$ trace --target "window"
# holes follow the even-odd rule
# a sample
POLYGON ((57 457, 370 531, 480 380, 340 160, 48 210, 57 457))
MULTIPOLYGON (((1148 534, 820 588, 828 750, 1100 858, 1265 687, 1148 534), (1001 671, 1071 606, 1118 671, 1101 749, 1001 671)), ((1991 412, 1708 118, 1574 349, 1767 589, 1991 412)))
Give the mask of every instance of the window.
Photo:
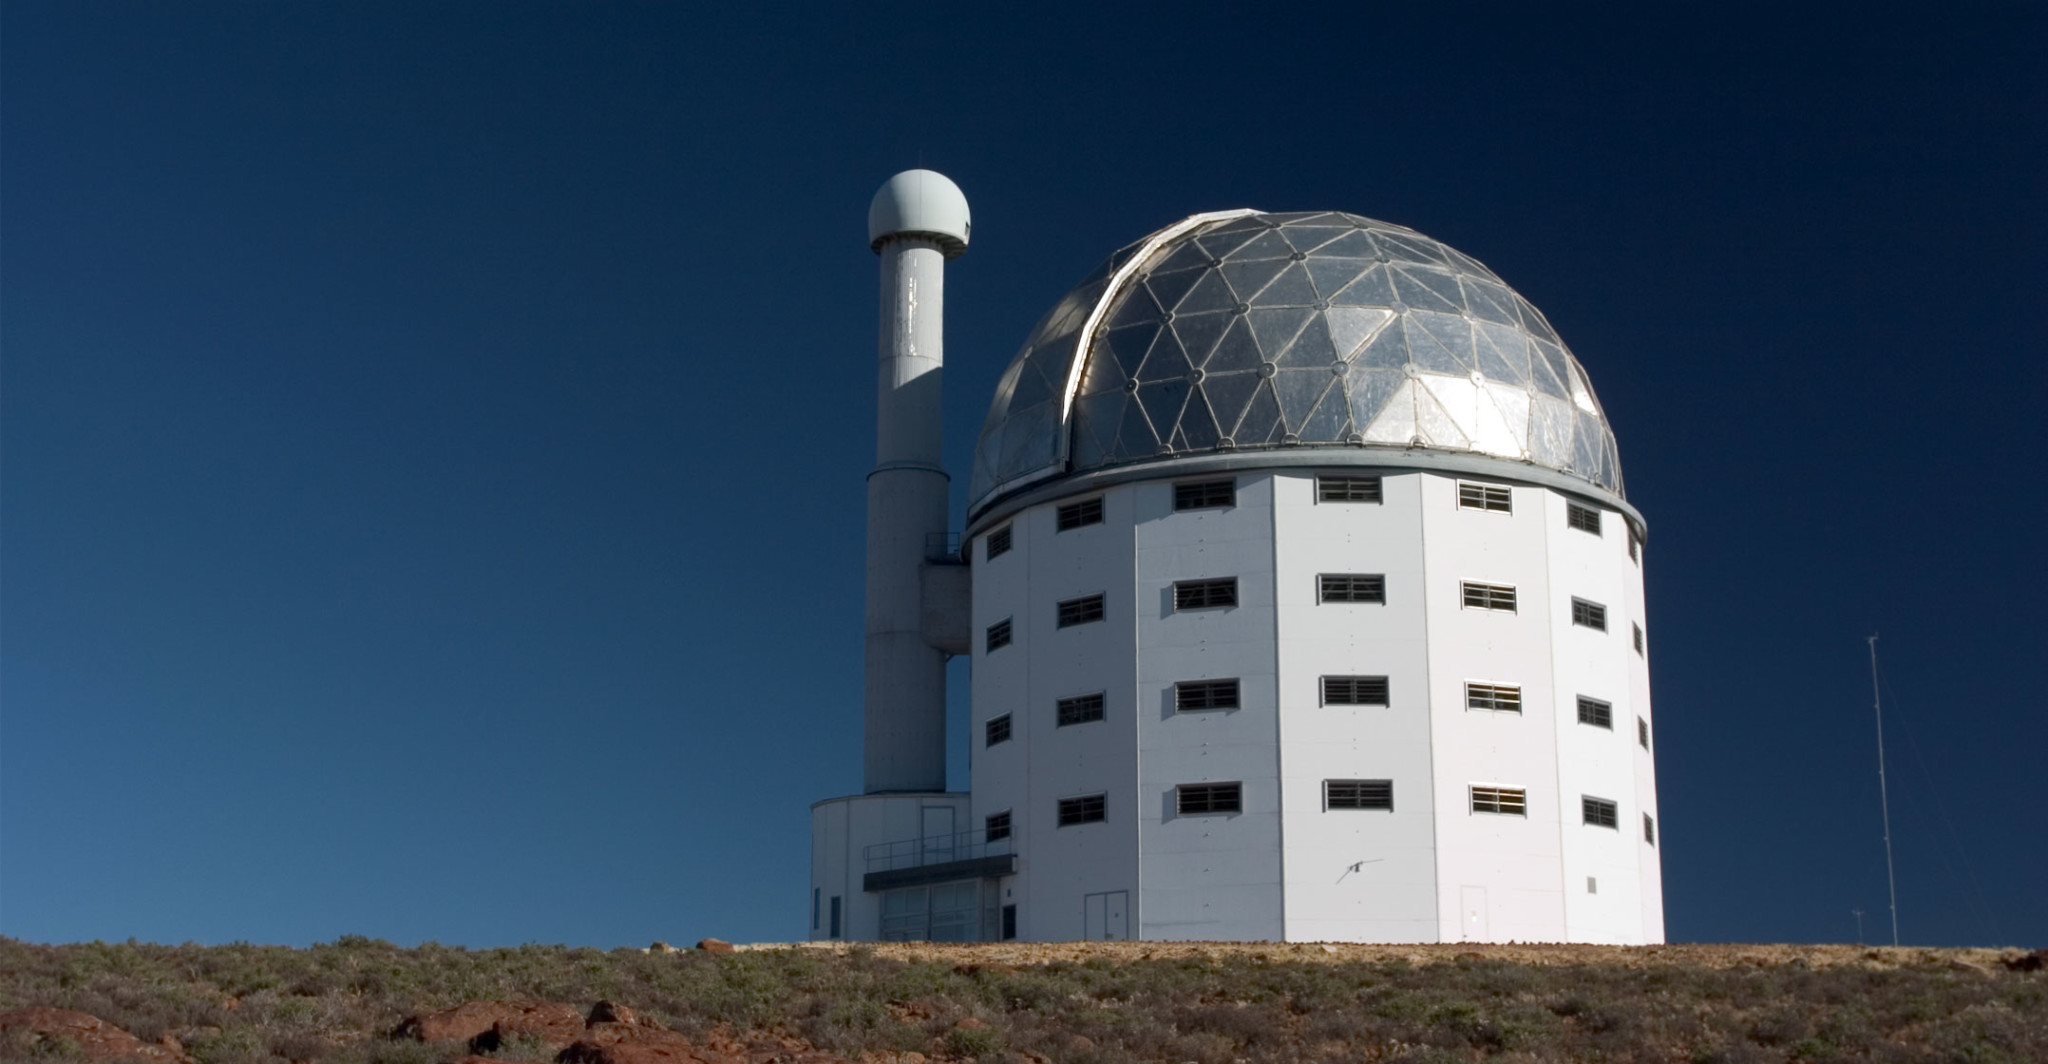
POLYGON ((821 888, 813 887, 813 905, 811 929, 814 931, 820 928, 821 900, 821 888))
POLYGON ((1638 733, 1639 745, 1647 751, 1650 747, 1650 731, 1646 720, 1640 717, 1638 719, 1638 733))
POLYGON ((1569 528, 1590 533, 1596 536, 1602 535, 1602 515, 1599 510, 1567 501, 1567 522, 1569 528))
POLYGON ((1472 582, 1465 582, 1461 584, 1462 601, 1465 608, 1482 609, 1510 612, 1517 612, 1516 589, 1511 586, 1472 582))
POLYGON ((1007 741, 1011 738, 1012 730, 1012 720, 1010 714, 1004 714, 987 720, 985 727, 985 747, 990 747, 1007 741))
POLYGON ((1631 561, 1640 564, 1640 553, 1641 541, 1632 525, 1628 531, 1628 552, 1631 561))
POLYGON ((1518 713, 1522 711, 1521 689, 1517 686, 1477 683, 1466 683, 1467 708, 1473 710, 1518 713))
POLYGON ((1012 638, 1012 620, 1007 618, 988 627, 986 631, 985 644, 985 653, 1010 645, 1012 638))
POLYGON ((1644 841, 1652 846, 1656 845, 1656 832, 1654 820, 1650 814, 1642 814, 1644 841))
POLYGON ((1175 684, 1175 709, 1181 712, 1200 710, 1240 708, 1239 681, 1233 678, 1227 679, 1179 682, 1175 684))
POLYGON ((1632 624, 1633 636, 1633 649, 1640 656, 1645 654, 1645 638, 1643 628, 1638 624, 1632 624))
POLYGON ((1214 579, 1176 582, 1173 586, 1175 609, 1179 611, 1235 607, 1237 603, 1237 582, 1235 578, 1214 579))
POLYGON ((1606 616, 1606 608, 1600 604, 1574 597, 1571 601, 1571 618, 1574 625, 1586 627, 1603 632, 1607 631, 1606 616))
POLYGON ((829 928, 828 937, 835 939, 841 938, 841 919, 842 897, 834 895, 829 899, 829 928))
POLYGON ((984 837, 986 842, 994 842, 1009 838, 1011 834, 1011 814, 1008 810, 1004 812, 990 815, 985 818, 985 826, 984 837))
POLYGON ((1057 530, 1061 532, 1101 523, 1103 519, 1102 497, 1098 496, 1063 505, 1058 508, 1057 523, 1057 530))
POLYGON ((1383 574, 1321 574, 1318 578, 1319 601, 1385 604, 1385 580, 1383 574))
POLYGON ((1577 696, 1577 719, 1579 723, 1612 730, 1612 717, 1611 704, 1606 702, 1584 696, 1577 696))
POLYGON ((1592 894, 1597 894, 1597 878, 1589 875, 1586 879, 1587 887, 1587 893, 1592 894))
POLYGON ((1520 816, 1527 817, 1525 789, 1472 785, 1470 789, 1470 803, 1472 812, 1520 816))
POLYGON ((1105 715, 1105 697, 1103 693, 1097 693, 1057 700, 1056 726, 1062 727, 1103 720, 1105 715))
POLYGON ((1381 476, 1323 476, 1317 478, 1318 502, 1342 502, 1379 503, 1383 501, 1381 476))
POLYGON ((1175 484, 1174 507, 1176 511, 1233 507, 1235 503, 1235 485, 1232 479, 1217 480, 1175 484))
POLYGON ((1192 815, 1235 813, 1241 812, 1241 782, 1227 782, 1223 783, 1186 784, 1176 786, 1176 813, 1183 816, 1192 815))
POLYGON ((1512 500, 1511 491, 1508 487, 1464 482, 1459 482, 1458 487, 1459 507, 1507 513, 1512 511, 1512 500))
POLYGON ((1618 804, 1611 800, 1589 796, 1582 796, 1582 813, 1583 823, 1590 826, 1613 828, 1618 828, 1618 804))
POLYGON ((1058 602, 1057 626, 1062 628, 1104 620, 1104 596, 1099 594, 1058 602))
POLYGON ((1106 820, 1105 794, 1098 794, 1059 799, 1058 803, 1057 826, 1062 827, 1087 823, 1102 822, 1106 820))
POLYGON ((985 560, 991 560, 1011 550, 1013 545, 1012 534, 1012 526, 1007 525, 987 535, 985 542, 985 560))
POLYGON ((1321 680, 1322 705, 1389 706, 1388 678, 1384 676, 1323 676, 1321 680))
POLYGON ((1001 940, 1006 941, 1014 940, 1017 936, 1017 906, 1013 904, 1002 905, 1001 914, 1001 940))
POLYGON ((1350 780, 1334 779, 1324 781, 1324 810, 1349 809, 1392 811, 1393 807, 1392 780, 1350 780))

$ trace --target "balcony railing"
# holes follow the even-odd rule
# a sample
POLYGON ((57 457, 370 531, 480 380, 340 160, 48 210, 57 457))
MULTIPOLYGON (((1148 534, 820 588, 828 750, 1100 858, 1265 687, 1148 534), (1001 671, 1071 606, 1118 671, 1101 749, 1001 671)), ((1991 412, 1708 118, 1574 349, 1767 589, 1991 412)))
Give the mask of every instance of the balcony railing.
POLYGON ((967 564, 967 559, 962 550, 962 533, 958 532, 945 532, 926 534, 924 554, 927 561, 935 564, 962 565, 967 564))
POLYGON ((870 845, 864 848, 865 870, 869 873, 886 872, 1014 854, 1014 839, 1006 835, 992 841, 987 839, 985 830, 938 835, 870 845))

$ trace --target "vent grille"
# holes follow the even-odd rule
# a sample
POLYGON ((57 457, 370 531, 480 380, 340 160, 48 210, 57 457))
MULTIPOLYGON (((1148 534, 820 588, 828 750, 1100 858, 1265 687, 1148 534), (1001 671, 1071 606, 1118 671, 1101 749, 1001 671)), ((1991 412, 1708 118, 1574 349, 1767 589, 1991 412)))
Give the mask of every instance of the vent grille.
POLYGON ((1061 628, 1102 621, 1104 617, 1104 596, 1099 594, 1058 602, 1057 627, 1061 628))
POLYGON ((1012 620, 1007 618, 989 626, 986 631, 985 638, 985 653, 1010 645, 1012 641, 1012 620))
POLYGON ((1227 679, 1179 682, 1175 684, 1175 707, 1177 711, 1190 711, 1240 708, 1239 680, 1227 679))
POLYGON ((1633 647, 1636 653, 1640 656, 1645 654, 1645 636, 1642 627, 1638 624, 1632 624, 1633 634, 1633 647))
POLYGON ((1326 810, 1334 809, 1393 810, 1392 784, 1391 780, 1324 780, 1324 805, 1326 810))
POLYGON ((1526 817, 1526 795, 1524 789, 1474 785, 1470 787, 1471 810, 1476 813, 1486 813, 1526 817))
POLYGON ((1057 530, 1062 532, 1103 522, 1103 499, 1098 496, 1059 506, 1057 514, 1057 530))
POLYGON ((1464 608, 1483 609, 1508 612, 1517 612, 1517 595, 1514 586, 1472 582, 1463 582, 1461 586, 1462 601, 1464 608))
POLYGON ((1013 537, 1012 526, 1007 525, 987 535, 985 542, 985 559, 991 560, 1010 551, 1013 545, 1013 537))
POLYGON ((1012 720, 1011 715, 1005 714, 989 719, 985 724, 985 747, 991 747, 1007 741, 1012 737, 1012 720))
POLYGON ((1639 745, 1647 751, 1650 747, 1650 735, 1649 726, 1644 718, 1638 717, 1638 731, 1639 745))
POLYGON ((1235 481, 1230 479, 1175 484, 1175 511, 1231 507, 1235 505, 1235 481))
POLYGON ((1176 611, 1235 607, 1237 603, 1237 582, 1235 578, 1213 579, 1176 582, 1173 586, 1175 607, 1176 611))
POLYGON ((1101 822, 1106 819, 1106 794, 1099 794, 1060 799, 1058 803, 1057 826, 1062 827, 1086 823, 1101 822))
POLYGON ((1598 536, 1602 535, 1602 513, 1596 509, 1568 502, 1567 507, 1567 522, 1569 528, 1589 533, 1598 536))
POLYGON ((1460 508, 1465 508, 1507 513, 1512 511, 1512 495, 1509 487, 1460 482, 1458 488, 1460 508))
POLYGON ((1105 715, 1105 697, 1103 692, 1069 698, 1059 699, 1056 704, 1056 726, 1062 727, 1103 720, 1105 715))
POLYGON ((1615 801, 1591 796, 1582 796, 1582 816, 1585 825, 1609 828, 1618 828, 1618 806, 1615 801))
POLYGON ((1383 574, 1322 574, 1318 576, 1319 601, 1385 604, 1385 579, 1383 574))
POLYGON ((1522 702, 1521 689, 1517 686, 1500 685, 1480 683, 1466 683, 1467 709, 1517 713, 1522 712, 1522 702))
POLYGON ((1652 846, 1656 845, 1656 835, 1655 822, 1650 814, 1642 814, 1644 841, 1652 846))
POLYGON ((1389 706, 1389 679, 1384 676, 1323 676, 1321 680, 1322 705, 1389 706))
POLYGON ((1574 597, 1571 601, 1572 624, 1603 632, 1607 630, 1606 606, 1574 597))
POLYGON ((1240 782, 1185 784, 1176 787, 1176 811, 1178 815, 1193 815, 1237 813, 1242 811, 1240 782))
POLYGON ((1379 503, 1383 502, 1382 479, 1378 476, 1325 476, 1317 478, 1318 501, 1328 503, 1379 503))
POLYGON ((1612 730, 1612 708, 1610 703, 1583 696, 1577 696, 1577 719, 1579 723, 1612 730))

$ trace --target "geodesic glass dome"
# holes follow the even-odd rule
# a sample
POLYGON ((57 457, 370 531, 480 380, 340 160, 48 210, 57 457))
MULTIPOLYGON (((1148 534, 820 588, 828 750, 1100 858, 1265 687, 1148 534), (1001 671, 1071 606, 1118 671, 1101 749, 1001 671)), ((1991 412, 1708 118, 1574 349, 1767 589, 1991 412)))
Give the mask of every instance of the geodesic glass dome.
POLYGON ((1265 213, 1236 211, 1190 217, 1117 252, 1046 314, 1003 375, 977 445, 970 492, 970 512, 1015 489, 1066 474, 1218 452, 1295 447, 1425 449, 1477 453, 1563 471, 1620 497, 1623 487, 1614 438, 1582 368, 1536 309, 1476 260, 1405 227, 1340 212, 1265 213))

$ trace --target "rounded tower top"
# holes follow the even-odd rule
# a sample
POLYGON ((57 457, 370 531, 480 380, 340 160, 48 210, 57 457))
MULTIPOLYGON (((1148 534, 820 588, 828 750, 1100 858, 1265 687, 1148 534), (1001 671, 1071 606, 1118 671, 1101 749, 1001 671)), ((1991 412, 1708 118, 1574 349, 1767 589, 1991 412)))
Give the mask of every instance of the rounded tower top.
POLYGON ((969 208, 964 194, 950 179, 932 170, 914 169, 896 174, 883 184, 872 200, 868 215, 868 226, 871 248, 878 252, 889 237, 914 236, 930 238, 938 243, 945 258, 954 258, 965 252, 969 242, 971 223, 969 208))
POLYGON ((1560 474, 1581 491, 1625 505, 1614 437, 1585 372, 1540 312, 1478 261, 1406 227, 1341 212, 1268 213, 1239 210, 1192 216, 1119 250, 1047 313, 1001 379, 977 447, 969 498, 970 521, 1032 486, 1121 468, 1253 461, 1247 450, 1282 464, 1374 464, 1513 463, 1540 478, 1560 474))

